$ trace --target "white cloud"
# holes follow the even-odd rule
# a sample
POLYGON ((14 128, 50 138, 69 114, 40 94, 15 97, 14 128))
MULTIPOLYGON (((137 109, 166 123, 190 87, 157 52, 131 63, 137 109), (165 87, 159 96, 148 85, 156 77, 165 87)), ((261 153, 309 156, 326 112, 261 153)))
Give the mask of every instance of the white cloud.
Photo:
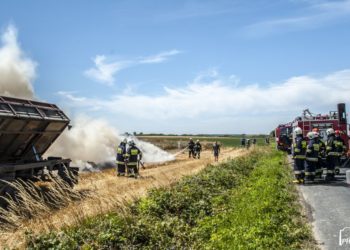
POLYGON ((170 57, 181 53, 181 51, 175 49, 173 50, 165 51, 157 54, 142 58, 138 59, 129 60, 121 61, 114 61, 110 60, 107 63, 107 57, 104 55, 98 55, 93 59, 94 63, 94 67, 89 69, 84 72, 84 75, 89 78, 96 81, 109 86, 113 85, 115 82, 115 77, 118 73, 120 71, 126 68, 133 67, 142 64, 151 64, 160 63, 166 61, 170 57))
MULTIPOLYGON (((335 108, 336 103, 348 101, 350 94, 350 69, 332 73, 321 77, 304 76, 292 77, 280 83, 266 86, 257 84, 241 86, 232 81, 232 78, 220 78, 217 73, 209 72, 212 77, 211 81, 200 82, 204 76, 198 77, 192 82, 183 88, 164 88, 164 93, 157 96, 149 96, 145 94, 121 94, 99 99, 89 99, 63 94, 63 96, 75 106, 90 109, 100 108, 108 113, 113 113, 119 116, 128 117, 146 122, 168 122, 169 126, 180 124, 187 119, 192 120, 197 120, 198 124, 188 124, 189 127, 197 126, 207 120, 223 119, 231 121, 245 121, 253 122, 254 126, 245 124, 249 127, 258 129, 262 119, 275 118, 270 124, 272 129, 274 122, 280 117, 290 116, 291 119, 306 108, 320 112, 325 112, 335 108), (132 112, 130 109, 124 107, 132 107, 132 112)), ((269 123, 264 121, 265 126, 269 123)))
POLYGON ((305 1, 296 1, 299 2, 303 2, 308 4, 306 8, 302 9, 305 14, 301 14, 293 16, 280 18, 269 20, 265 20, 254 23, 245 27, 243 31, 245 35, 252 37, 262 36, 274 33, 280 32, 284 32, 302 30, 316 28, 323 26, 330 23, 335 22, 339 20, 344 20, 344 17, 348 17, 350 13, 350 0, 334 1, 313 1, 307 0, 305 1))
POLYGON ((93 59, 95 66, 96 67, 86 70, 84 73, 86 76, 99 82, 108 85, 113 85, 113 84, 115 80, 115 76, 118 72, 124 68, 128 67, 131 63, 127 61, 123 61, 109 62, 111 63, 106 62, 106 56, 102 55, 98 55, 93 59))
POLYGON ((147 57, 144 58, 139 61, 139 63, 144 64, 160 63, 165 61, 166 60, 171 56, 178 55, 176 54, 182 53, 178 50, 172 50, 168 51, 162 52, 161 53, 147 57))

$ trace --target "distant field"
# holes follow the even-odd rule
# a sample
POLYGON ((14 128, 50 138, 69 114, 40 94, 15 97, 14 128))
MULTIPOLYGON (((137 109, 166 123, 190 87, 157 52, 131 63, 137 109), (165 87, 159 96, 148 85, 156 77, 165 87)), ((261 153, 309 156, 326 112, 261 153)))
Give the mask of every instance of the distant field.
MULTIPOLYGON (((186 147, 190 137, 185 136, 136 136, 140 139, 154 144, 166 150, 178 149, 186 147)), ((225 147, 239 147, 241 138, 237 136, 227 137, 219 137, 199 136, 191 137, 195 142, 198 138, 202 145, 206 148, 210 148, 215 141, 216 141, 221 145, 225 147)), ((257 139, 257 145, 265 145, 265 138, 260 136, 261 137, 250 137, 245 137, 250 139, 255 138, 257 139)))

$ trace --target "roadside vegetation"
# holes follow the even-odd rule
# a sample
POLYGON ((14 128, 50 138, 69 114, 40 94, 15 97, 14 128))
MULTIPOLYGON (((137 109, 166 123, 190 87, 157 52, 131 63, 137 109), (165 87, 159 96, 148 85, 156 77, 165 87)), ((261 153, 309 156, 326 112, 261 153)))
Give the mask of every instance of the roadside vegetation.
POLYGON ((308 244, 312 241, 312 234, 302 215, 295 188, 291 182, 292 178, 283 153, 265 147, 255 149, 246 155, 215 166, 209 166, 196 175, 184 178, 180 182, 169 187, 160 188, 151 190, 147 196, 131 203, 127 207, 111 213, 87 219, 74 227, 66 228, 59 232, 53 232, 39 236, 28 233, 27 243, 29 248, 34 249, 112 249, 139 249, 180 249, 184 248, 203 249, 299 249, 310 248, 308 244))

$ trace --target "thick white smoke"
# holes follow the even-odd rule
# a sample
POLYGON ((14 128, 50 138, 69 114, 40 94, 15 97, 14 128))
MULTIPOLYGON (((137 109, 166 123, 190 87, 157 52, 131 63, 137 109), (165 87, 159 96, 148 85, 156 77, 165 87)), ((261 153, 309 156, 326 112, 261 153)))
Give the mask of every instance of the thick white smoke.
POLYGON ((113 128, 105 121, 92 119, 86 116, 80 116, 73 120, 73 126, 70 130, 66 129, 51 147, 47 155, 60 156, 70 158, 75 161, 81 161, 86 162, 91 161, 96 163, 114 160, 115 150, 115 146, 120 140, 117 131, 113 128))
POLYGON ((0 58, 0 95, 2 95, 32 99, 34 97, 34 93, 33 88, 31 83, 35 77, 36 63, 25 55, 21 49, 19 44, 17 40, 17 31, 14 26, 10 25, 2 35, 1 37, 0 58))
MULTIPOLYGON (((93 165, 90 162, 98 163, 115 162, 116 148, 125 137, 119 135, 118 131, 109 125, 106 121, 99 119, 95 119, 85 116, 80 116, 74 120, 73 126, 70 130, 66 130, 58 139, 50 149, 47 155, 60 156, 70 158, 74 161, 73 164, 77 165, 82 169, 92 169, 93 165)), ((139 140, 133 137, 127 139, 133 139, 143 153, 143 161, 149 163, 170 161, 175 157, 150 143, 139 140)))
POLYGON ((149 163, 156 163, 170 161, 175 159, 175 156, 163 150, 153 144, 133 138, 136 144, 143 153, 143 161, 149 163))
MULTIPOLYGON (((119 134, 118 131, 105 121, 100 119, 94 119, 87 116, 80 116, 72 121, 73 128, 64 132, 52 146, 46 155, 59 156, 71 158, 75 164, 83 168, 92 168, 92 162, 96 163, 115 162, 116 147, 120 142, 122 138, 119 134)), ((1 38, 2 42, 0 49, 0 95, 11 96, 21 98, 33 99, 35 96, 32 82, 35 78, 36 62, 25 56, 19 45, 17 38, 17 31, 15 27, 10 25, 3 34, 1 38)), ((149 143, 137 141, 138 145, 143 152, 145 162, 163 162, 174 159, 171 155, 157 147, 149 143)))

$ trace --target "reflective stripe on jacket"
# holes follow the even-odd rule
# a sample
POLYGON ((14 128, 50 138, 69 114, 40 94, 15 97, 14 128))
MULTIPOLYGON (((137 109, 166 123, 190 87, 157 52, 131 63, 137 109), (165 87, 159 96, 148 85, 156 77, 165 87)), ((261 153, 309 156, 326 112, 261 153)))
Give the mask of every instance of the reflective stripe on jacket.
POLYGON ((136 146, 132 146, 128 148, 126 156, 127 156, 128 160, 128 165, 133 166, 131 165, 136 165, 138 160, 140 160, 141 159, 142 155, 142 153, 139 148, 136 147, 136 146), (140 159, 139 158, 140 155, 140 159))

